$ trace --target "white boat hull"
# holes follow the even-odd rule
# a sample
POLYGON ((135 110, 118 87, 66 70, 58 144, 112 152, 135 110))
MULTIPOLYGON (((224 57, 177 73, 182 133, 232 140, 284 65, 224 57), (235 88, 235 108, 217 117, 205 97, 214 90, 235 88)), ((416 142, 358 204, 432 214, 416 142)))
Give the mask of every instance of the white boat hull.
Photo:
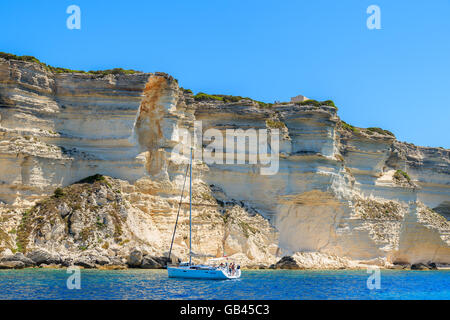
POLYGON ((168 266, 167 269, 169 278, 178 278, 201 279, 221 280, 232 279, 236 279, 240 277, 241 273, 241 269, 235 270, 234 274, 230 274, 224 269, 218 269, 214 268, 208 269, 200 269, 188 267, 172 267, 168 266))

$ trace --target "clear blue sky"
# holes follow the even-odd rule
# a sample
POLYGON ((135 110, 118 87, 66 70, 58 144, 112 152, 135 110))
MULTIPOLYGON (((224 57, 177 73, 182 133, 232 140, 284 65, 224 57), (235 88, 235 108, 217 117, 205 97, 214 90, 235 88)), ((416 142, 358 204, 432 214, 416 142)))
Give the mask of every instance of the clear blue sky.
POLYGON ((0 5, 0 51, 23 55, 33 55, 50 65, 85 70, 119 67, 136 69, 148 72, 164 71, 179 79, 180 85, 195 92, 199 91, 247 96, 267 102, 288 101, 291 96, 302 94, 318 100, 333 99, 338 107, 341 118, 351 124, 361 127, 378 126, 394 132, 399 140, 421 145, 449 147, 450 91, 450 0, 421 1, 363 0, 324 1, 204 0, 140 1, 66 0, 50 1, 2 1, 0 5), (82 15, 81 30, 66 29, 66 8, 72 4, 79 5, 82 15), (366 28, 367 6, 375 4, 381 8, 381 30, 370 30, 366 28))

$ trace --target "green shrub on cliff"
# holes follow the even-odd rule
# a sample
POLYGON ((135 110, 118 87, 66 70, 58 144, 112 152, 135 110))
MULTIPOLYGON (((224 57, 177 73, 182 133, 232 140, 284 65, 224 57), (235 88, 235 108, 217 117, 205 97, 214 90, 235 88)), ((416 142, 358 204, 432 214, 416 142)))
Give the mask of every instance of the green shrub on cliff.
POLYGON ((184 92, 182 93, 189 94, 193 95, 193 93, 191 89, 186 89, 182 87, 179 88, 184 92))
POLYGON ((385 130, 381 128, 377 127, 370 127, 366 129, 370 132, 376 132, 383 135, 389 135, 395 137, 395 135, 391 132, 389 130, 385 130))
POLYGON ((54 67, 49 65, 43 64, 44 67, 49 71, 53 73, 81 73, 86 74, 87 72, 80 70, 75 70, 64 68, 58 67, 54 67))
POLYGON ((60 188, 56 188, 54 192, 54 195, 52 195, 56 198, 59 198, 65 195, 64 194, 64 193, 62 189, 60 188))
POLYGON ((259 107, 264 108, 270 108, 274 105, 271 103, 267 103, 259 101, 255 101, 258 103, 259 107))
POLYGON ((252 99, 247 97, 236 96, 228 95, 218 95, 222 97, 224 102, 238 102, 242 100, 248 100, 252 101, 252 99))
POLYGON ((223 98, 219 96, 215 95, 212 95, 201 92, 198 92, 194 97, 195 101, 213 101, 211 100, 223 101, 223 98))
POLYGON ((244 99, 248 100, 253 101, 253 100, 247 97, 229 95, 215 94, 207 94, 202 92, 198 92, 193 98, 197 101, 213 101, 211 100, 221 101, 227 103, 233 103, 238 102, 244 99))
POLYGON ((25 253, 28 242, 28 238, 31 231, 30 223, 30 219, 33 213, 33 209, 29 209, 31 210, 24 211, 22 214, 22 218, 17 231, 17 240, 16 238, 17 251, 20 252, 25 253))
POLYGON ((300 102, 295 102, 296 105, 303 106, 310 105, 314 106, 319 107, 320 105, 319 101, 310 99, 311 100, 308 100, 300 102))
POLYGON ((409 183, 411 180, 411 179, 407 173, 405 171, 401 170, 397 170, 394 175, 394 178, 397 179, 402 180, 400 179, 405 178, 409 183))
POLYGON ((311 105, 316 107, 325 106, 329 106, 335 108, 336 110, 338 109, 332 100, 319 101, 312 99, 311 99, 304 101, 300 102, 296 102, 295 104, 300 106, 304 106, 311 105))
POLYGON ((360 131, 357 128, 352 125, 349 124, 342 120, 341 119, 341 123, 340 121, 341 126, 344 130, 349 131, 354 133, 358 133, 360 131))
POLYGON ((143 72, 130 69, 130 70, 119 68, 109 69, 105 70, 89 71, 66 69, 68 68, 55 67, 48 65, 42 62, 38 59, 32 56, 28 56, 26 55, 22 56, 18 56, 13 54, 8 53, 0 52, 0 58, 3 58, 7 60, 15 60, 22 61, 31 62, 39 64, 49 71, 53 73, 78 73, 98 75, 119 74, 130 74, 141 73, 143 72))
POLYGON ((90 74, 105 75, 112 74, 116 75, 119 74, 130 74, 143 73, 140 71, 138 71, 130 69, 117 68, 113 68, 113 69, 102 70, 92 71, 92 70, 86 73, 90 74))
POLYGON ((213 94, 214 95, 203 93, 204 92, 199 92, 193 97, 197 101, 220 101, 226 103, 235 103, 244 100, 252 101, 257 103, 259 107, 264 108, 268 108, 272 107, 273 103, 267 103, 260 101, 255 100, 248 97, 236 96, 231 95, 213 94))
POLYGON ((28 56, 26 55, 22 56, 18 56, 13 54, 8 53, 0 52, 0 58, 3 58, 7 60, 17 60, 21 61, 32 62, 42 64, 44 63, 41 62, 36 58, 32 56, 28 56))
POLYGON ((355 133, 359 133, 361 131, 369 135, 373 135, 374 133, 378 133, 384 135, 388 135, 394 137, 396 136, 391 132, 387 130, 381 129, 383 128, 374 127, 370 127, 365 129, 361 129, 349 124, 342 120, 341 121, 340 123, 342 128, 343 129, 347 131, 355 133))
POLYGON ((270 120, 266 120, 266 123, 267 127, 276 129, 280 129, 281 130, 287 126, 283 123, 283 122, 275 120, 269 119, 270 120))
POLYGON ((334 101, 330 100, 326 100, 321 102, 320 101, 321 105, 323 105, 330 106, 336 108, 337 110, 336 104, 335 106, 334 101))
POLYGON ((96 175, 90 176, 81 180, 75 183, 80 184, 85 183, 92 184, 96 182, 107 182, 105 177, 104 176, 99 174, 94 174, 96 175))

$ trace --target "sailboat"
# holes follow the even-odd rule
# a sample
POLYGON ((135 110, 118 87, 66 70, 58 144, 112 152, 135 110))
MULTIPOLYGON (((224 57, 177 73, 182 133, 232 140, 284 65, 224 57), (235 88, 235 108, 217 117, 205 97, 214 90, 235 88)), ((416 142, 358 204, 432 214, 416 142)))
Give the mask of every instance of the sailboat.
POLYGON ((223 263, 219 266, 197 265, 192 263, 192 256, 194 255, 192 251, 192 151, 192 146, 190 152, 190 162, 188 167, 186 170, 184 182, 180 200, 180 203, 171 242, 169 253, 169 262, 170 260, 171 253, 181 206, 187 174, 187 170, 189 169, 190 181, 189 196, 190 200, 189 205, 189 262, 180 263, 175 265, 167 265, 168 278, 204 279, 217 280, 235 279, 240 278, 241 274, 240 265, 236 266, 233 264, 228 265, 228 263, 224 264, 223 263))

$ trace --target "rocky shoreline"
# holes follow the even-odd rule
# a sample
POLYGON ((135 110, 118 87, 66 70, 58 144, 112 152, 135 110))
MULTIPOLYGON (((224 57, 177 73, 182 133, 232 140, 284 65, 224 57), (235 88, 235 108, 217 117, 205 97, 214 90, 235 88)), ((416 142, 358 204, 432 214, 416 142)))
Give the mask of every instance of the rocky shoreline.
MULTIPOLYGON (((87 255, 76 257, 61 257, 44 250, 35 250, 25 255, 19 252, 14 254, 4 255, 0 258, 0 270, 5 269, 44 268, 53 269, 59 269, 74 266, 84 269, 113 270, 142 269, 165 269, 169 261, 168 257, 160 257, 143 254, 140 250, 134 249, 127 258, 108 257, 99 255, 87 255)), ((277 263, 269 265, 260 264, 258 265, 248 265, 242 268, 245 270, 355 270, 366 269, 374 266, 360 264, 356 264, 346 267, 314 267, 302 265, 292 256, 283 256, 277 263)), ((438 265, 432 262, 427 263, 405 264, 398 264, 380 267, 380 269, 403 270, 441 270, 449 269, 449 265, 438 265)), ((171 261, 175 262, 176 258, 171 261)))
MULTIPOLYGON (((334 270, 350 270, 365 269, 373 267, 377 267, 381 269, 402 270, 433 270, 448 269, 449 265, 439 265, 433 262, 426 263, 404 264, 396 264, 381 266, 358 264, 354 266, 350 267, 339 267, 334 270)), ((304 270, 308 268, 303 268, 292 256, 284 256, 275 264, 271 265, 268 269, 277 269, 300 270, 304 270)), ((330 268, 312 268, 309 270, 330 270, 330 268)))
POLYGON ((127 259, 118 257, 109 257, 102 255, 87 254, 72 257, 68 256, 60 256, 56 254, 49 253, 48 251, 38 249, 25 255, 19 252, 14 254, 5 255, 0 258, 0 269, 20 269, 33 267, 46 268, 58 268, 74 266, 89 269, 108 269, 106 270, 117 269, 137 268, 148 269, 163 269, 169 260, 164 257, 160 257, 145 255, 141 252, 137 250, 132 251, 127 259))

